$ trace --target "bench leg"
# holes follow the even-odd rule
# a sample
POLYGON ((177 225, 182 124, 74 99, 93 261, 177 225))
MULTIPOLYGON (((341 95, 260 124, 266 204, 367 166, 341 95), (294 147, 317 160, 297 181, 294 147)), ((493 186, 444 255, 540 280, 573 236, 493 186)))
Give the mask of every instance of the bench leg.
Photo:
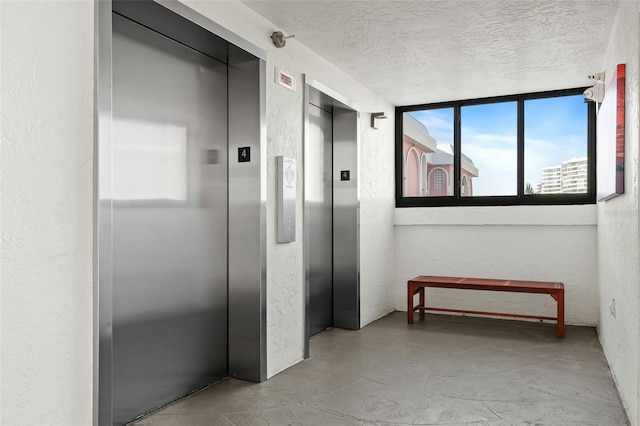
POLYGON ((557 293, 557 338, 564 338, 565 334, 564 319, 564 292, 563 290, 557 293))
POLYGON ((408 324, 413 324, 414 308, 413 300, 414 298, 414 286, 410 284, 409 284, 407 288, 408 299, 407 302, 407 320, 408 324))
MULTIPOLYGON (((414 320, 414 314, 416 307, 414 304, 414 298, 417 293, 419 296, 419 306, 425 307, 425 289, 423 286, 417 285, 408 284, 407 291, 407 320, 408 324, 413 324, 414 320)), ((419 309, 419 316, 422 321, 425 317, 425 310, 419 309)))

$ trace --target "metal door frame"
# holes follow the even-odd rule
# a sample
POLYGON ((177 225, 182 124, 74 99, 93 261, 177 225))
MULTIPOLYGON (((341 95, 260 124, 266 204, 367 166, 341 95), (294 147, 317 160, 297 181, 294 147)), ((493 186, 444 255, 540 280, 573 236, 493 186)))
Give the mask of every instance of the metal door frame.
MULTIPOLYGON (((345 247, 339 242, 334 237, 343 233, 336 234, 335 220, 333 226, 334 230, 333 253, 334 285, 337 279, 335 272, 335 259, 345 256, 352 257, 353 264, 349 265, 346 280, 349 284, 333 291, 334 326, 349 329, 360 329, 360 187, 359 183, 360 169, 360 106, 314 79, 304 74, 304 171, 308 170, 310 162, 307 145, 310 141, 310 129, 309 108, 313 102, 320 103, 319 107, 332 112, 333 118, 333 175, 338 168, 345 167, 355 171, 355 187, 346 195, 346 199, 352 203, 352 208, 347 213, 354 229, 352 234, 346 236, 354 240, 355 254, 349 250, 341 252, 345 247), (345 137, 353 143, 347 148, 356 158, 341 162, 336 160, 336 140, 345 137)), ((308 220, 310 207, 305 195, 309 192, 307 179, 304 179, 304 266, 305 282, 304 286, 305 296, 304 315, 305 319, 304 336, 304 358, 309 358, 310 308, 310 242, 308 237, 310 224, 308 220)), ((333 214, 335 219, 336 186, 334 182, 333 214)), ((339 195, 344 201, 345 195, 339 195)), ((344 271, 339 273, 345 275, 344 271)))
MULTIPOLYGON (((266 55, 264 51, 175 0, 148 0, 129 3, 138 7, 145 4, 155 7, 159 5, 229 43, 227 61, 229 73, 228 176, 228 277, 229 341, 228 345, 229 373, 231 377, 258 382, 266 380, 266 120, 266 55), (236 152, 241 147, 252 147, 251 162, 238 164, 236 152)), ((95 35, 94 160, 94 201, 93 306, 94 316, 93 335, 93 425, 112 425, 112 313, 113 305, 112 248, 112 206, 110 185, 103 185, 101 193, 99 182, 111 182, 112 72, 112 0, 95 1, 95 35)))

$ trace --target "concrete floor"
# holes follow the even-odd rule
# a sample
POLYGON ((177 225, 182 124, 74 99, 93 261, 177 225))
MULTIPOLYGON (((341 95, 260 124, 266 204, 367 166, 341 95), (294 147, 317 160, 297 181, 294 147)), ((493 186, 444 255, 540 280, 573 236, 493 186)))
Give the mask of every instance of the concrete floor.
POLYGON ((556 425, 560 426, 581 425, 611 426, 628 424, 594 328, 567 326, 565 339, 555 338, 555 325, 494 319, 429 315, 424 322, 417 320, 414 325, 406 325, 406 313, 395 312, 357 331, 331 329, 311 338, 311 357, 261 384, 255 384, 229 379, 182 400, 137 421, 135 425, 189 426, 212 425, 403 425, 556 425))

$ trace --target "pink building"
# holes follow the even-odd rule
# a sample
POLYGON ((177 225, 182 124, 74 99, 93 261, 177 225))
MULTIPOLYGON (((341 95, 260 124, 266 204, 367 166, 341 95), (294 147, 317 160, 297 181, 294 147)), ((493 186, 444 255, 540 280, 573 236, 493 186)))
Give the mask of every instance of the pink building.
MULTIPOLYGON (((403 193, 405 197, 430 196, 453 196, 453 146, 449 144, 439 144, 429 133, 425 125, 421 123, 406 112, 403 116, 403 178, 404 184, 403 193)), ((461 196, 473 196, 473 186, 472 179, 478 176, 478 170, 474 165, 471 159, 462 154, 461 196)))

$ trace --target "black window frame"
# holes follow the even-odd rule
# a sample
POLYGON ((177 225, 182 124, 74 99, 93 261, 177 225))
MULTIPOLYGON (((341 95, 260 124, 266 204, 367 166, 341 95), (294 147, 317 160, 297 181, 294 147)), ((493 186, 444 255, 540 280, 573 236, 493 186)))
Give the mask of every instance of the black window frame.
POLYGON ((587 87, 491 97, 395 107, 395 163, 396 207, 487 206, 530 205, 575 205, 596 203, 596 108, 593 102, 587 103, 587 150, 588 180, 586 193, 525 194, 524 163, 524 141, 525 137, 524 120, 524 102, 529 100, 578 95, 582 94, 587 87), (468 106, 517 101, 517 194, 512 196, 462 196, 460 171, 461 163, 461 113, 462 107, 468 106), (403 196, 403 114, 408 112, 444 108, 453 108, 454 116, 454 161, 453 184, 454 192, 453 196, 407 197, 403 196))

